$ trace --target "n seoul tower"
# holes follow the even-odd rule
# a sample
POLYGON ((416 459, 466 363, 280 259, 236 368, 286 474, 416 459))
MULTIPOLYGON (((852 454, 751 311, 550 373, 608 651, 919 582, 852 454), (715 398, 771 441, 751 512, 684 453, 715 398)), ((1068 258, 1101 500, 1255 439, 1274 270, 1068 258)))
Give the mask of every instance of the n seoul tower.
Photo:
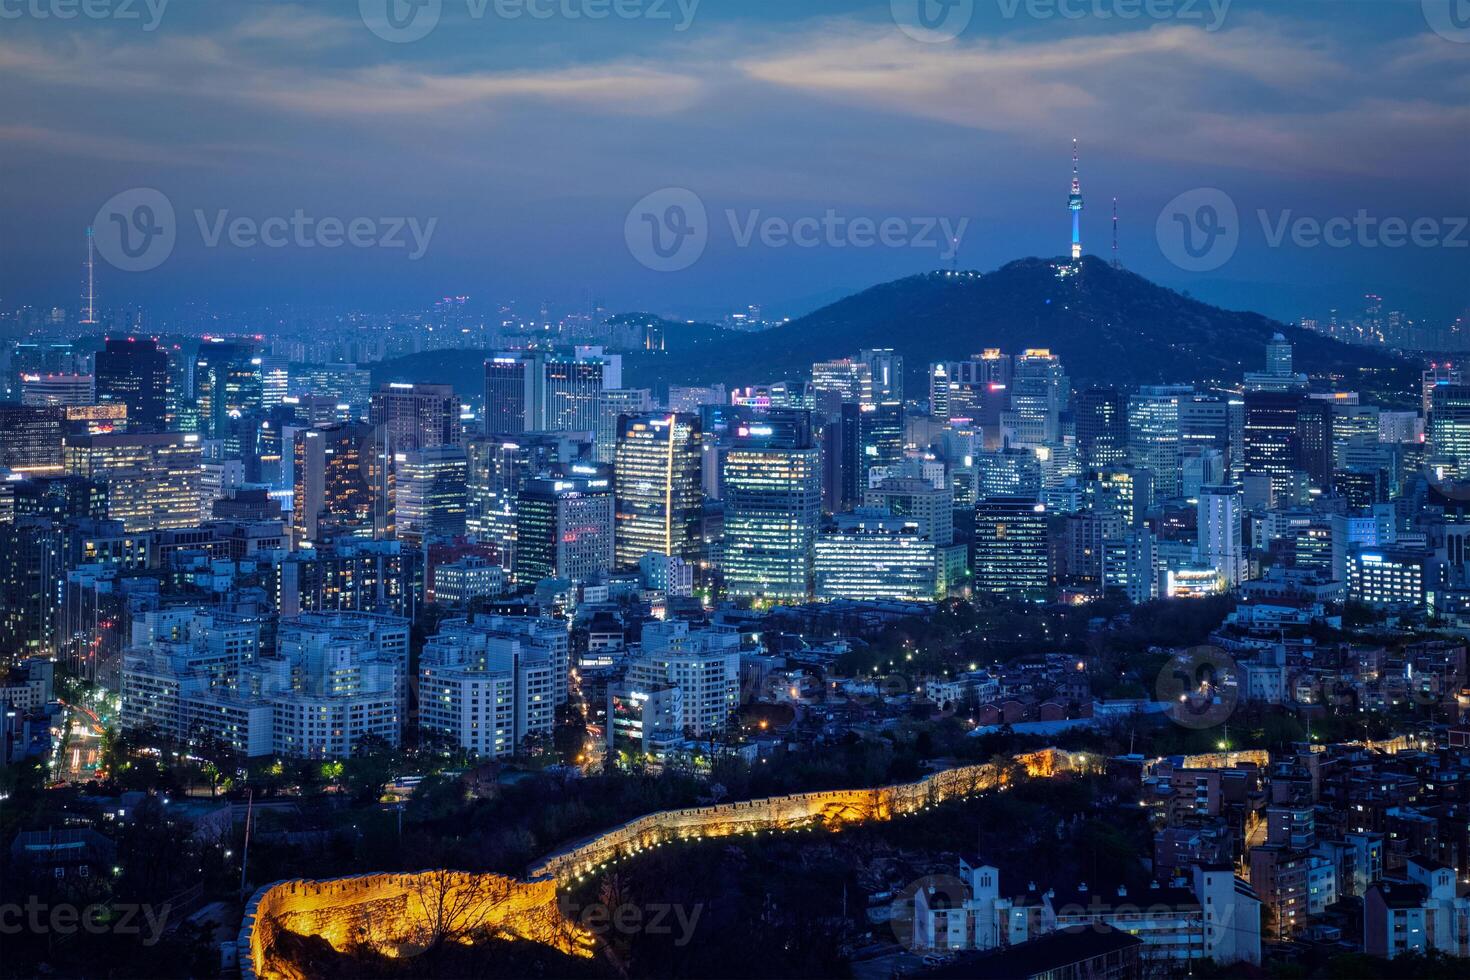
POLYGON ((1073 144, 1073 171, 1068 206, 1071 213, 1072 225, 1071 258, 1076 261, 1081 257, 1080 226, 1080 212, 1083 206, 1078 167, 1078 152, 1077 141, 1074 137, 1073 144))

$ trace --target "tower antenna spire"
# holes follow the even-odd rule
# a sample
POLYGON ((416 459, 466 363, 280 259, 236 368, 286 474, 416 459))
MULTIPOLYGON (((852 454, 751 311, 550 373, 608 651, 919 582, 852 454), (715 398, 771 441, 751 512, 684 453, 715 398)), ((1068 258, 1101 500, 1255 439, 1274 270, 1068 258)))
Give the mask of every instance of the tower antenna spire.
POLYGON ((95 257, 94 236, 92 226, 88 226, 86 230, 87 254, 85 307, 81 321, 81 325, 93 325, 97 323, 95 307, 95 257))
POLYGON ((1072 224, 1071 257, 1073 261, 1080 260, 1082 253, 1080 238, 1080 215, 1083 205, 1080 183, 1078 155, 1078 143, 1076 138, 1073 138, 1073 167, 1068 206, 1071 213, 1072 224))
POLYGON ((1112 203, 1112 231, 1113 235, 1112 244, 1112 265, 1114 269, 1121 269, 1118 250, 1118 227, 1117 198, 1114 197, 1112 203))

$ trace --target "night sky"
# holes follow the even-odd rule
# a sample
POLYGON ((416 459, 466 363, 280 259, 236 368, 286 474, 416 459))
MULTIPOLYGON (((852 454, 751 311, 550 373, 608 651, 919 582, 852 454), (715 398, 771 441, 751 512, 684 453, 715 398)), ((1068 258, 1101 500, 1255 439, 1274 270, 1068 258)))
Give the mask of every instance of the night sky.
POLYGON ((754 302, 791 315, 873 283, 945 265, 936 239, 923 246, 739 243, 741 227, 770 218, 898 219, 916 235, 926 219, 968 220, 957 262, 984 271, 1021 256, 1065 253, 1071 138, 1081 141, 1084 249, 1107 255, 1111 198, 1119 198, 1122 263, 1146 276, 1212 301, 1287 318, 1324 313, 1370 291, 1412 314, 1448 318, 1470 303, 1470 232, 1454 219, 1470 214, 1470 37, 1439 16, 1451 0, 1237 1, 1155 0, 1156 18, 1142 0, 1063 0, 1071 18, 1049 0, 956 0, 935 35, 912 26, 905 3, 777 0, 626 0, 592 0, 538 0, 544 19, 515 1, 443 0, 427 36, 399 42, 368 0, 294 4, 252 0, 171 0, 156 24, 145 0, 111 0, 119 17, 38 18, 80 0, 0 0, 0 305, 76 305, 85 228, 114 194, 141 187, 161 190, 176 211, 176 248, 148 272, 101 271, 102 305, 258 307, 288 304, 368 310, 415 309, 451 293, 567 308, 586 302, 700 318, 754 302), (293 216, 436 222, 421 259, 405 248, 208 247, 201 222, 293 216), (1220 188, 1239 211, 1239 248, 1218 268, 1191 273, 1166 258, 1155 229, 1166 202, 1196 188, 1220 188), (707 211, 707 249, 688 268, 662 273, 641 265, 627 241, 633 203, 668 186, 691 190, 707 211), (1354 231, 1343 247, 1268 242, 1282 219, 1352 217, 1362 210, 1372 218, 1433 219, 1440 244, 1387 247, 1354 231))

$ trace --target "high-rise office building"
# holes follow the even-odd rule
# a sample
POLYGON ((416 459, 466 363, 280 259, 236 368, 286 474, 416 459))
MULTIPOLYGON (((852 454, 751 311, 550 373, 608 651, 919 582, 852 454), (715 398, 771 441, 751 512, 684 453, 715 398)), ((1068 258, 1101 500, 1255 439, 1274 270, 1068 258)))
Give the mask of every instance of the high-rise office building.
POLYGON ((545 354, 541 352, 522 351, 496 354, 485 362, 484 431, 491 436, 513 435, 540 428, 539 410, 544 400, 545 354))
POLYGON ((1177 497, 1181 489, 1180 466, 1180 451, 1182 439, 1180 416, 1180 404, 1192 398, 1193 390, 1190 386, 1167 385, 1163 386, 1142 386, 1129 400, 1129 449, 1131 462, 1135 466, 1149 469, 1153 475, 1153 490, 1155 498, 1165 500, 1177 497))
POLYGON ((121 521, 128 532, 190 527, 200 523, 203 511, 201 455, 198 437, 180 433, 69 434, 64 440, 65 471, 70 475, 107 484, 107 518, 121 521))
POLYGON ((0 403, 0 467, 20 474, 54 475, 63 472, 63 438, 68 430, 63 407, 26 406, 16 402, 0 403))
POLYGON ((836 420, 828 424, 824 434, 826 454, 824 480, 824 497, 828 509, 837 512, 860 504, 869 481, 869 473, 875 467, 895 466, 902 460, 904 448, 904 412, 901 403, 886 402, 879 404, 843 403, 836 420))
POLYGON ((1239 466, 1239 442, 1232 438, 1232 399, 1226 396, 1196 392, 1191 397, 1180 399, 1179 410, 1181 452, 1186 455, 1190 449, 1212 450, 1219 453, 1229 473, 1239 466))
POLYGON ((1012 359, 1009 406, 1002 414, 1002 428, 1010 445, 1038 446, 1058 441, 1061 436, 1061 415, 1067 409, 1070 396, 1070 383, 1059 357, 1044 349, 1029 349, 1012 359))
POLYGON ((585 475, 551 476, 527 480, 519 491, 516 506, 516 535, 513 570, 518 585, 532 585, 548 577, 585 583, 613 570, 615 552, 615 506, 611 480, 603 473, 585 475))
POLYGON ((468 460, 463 446, 438 445, 394 454, 395 525, 397 537, 416 547, 427 541, 450 538, 464 534, 466 529, 468 460))
POLYGON ((897 517, 911 519, 916 523, 920 535, 937 546, 947 547, 953 543, 954 535, 953 504, 953 489, 948 480, 942 477, 937 482, 914 475, 900 473, 872 481, 864 493, 864 506, 884 509, 897 517))
POLYGON ((573 356, 552 356, 545 361, 544 400, 543 414, 537 428, 555 432, 581 431, 592 433, 597 429, 599 395, 606 389, 621 389, 621 355, 605 355, 601 348, 577 348, 573 356))
POLYGON ((1274 495, 1281 499, 1292 500, 1299 496, 1299 486, 1304 478, 1307 486, 1325 490, 1329 488, 1332 469, 1331 406, 1325 402, 1308 399, 1298 392, 1255 391, 1246 393, 1244 400, 1244 474, 1268 474, 1274 495))
POLYGON ((37 406, 84 406, 95 404, 95 380, 93 375, 72 373, 64 374, 23 374, 20 378, 21 402, 26 405, 37 406))
POLYGON ((1128 399, 1124 393, 1113 387, 1092 386, 1079 393, 1073 406, 1079 462, 1086 471, 1126 463, 1128 450, 1128 399))
POLYGON ((1246 558, 1242 534, 1242 515, 1243 509, 1242 488, 1237 485, 1218 485, 1201 487, 1197 507, 1197 526, 1199 559, 1219 571, 1228 589, 1238 586, 1246 575, 1246 558))
POLYGON ((208 341, 201 343, 195 359, 193 393, 201 433, 210 438, 225 438, 230 418, 261 409, 263 402, 264 384, 261 358, 252 344, 245 342, 208 341))
POLYGON ((625 416, 621 417, 615 456, 616 536, 616 563, 621 568, 635 567, 644 553, 651 551, 697 561, 701 547, 703 506, 701 487, 701 427, 697 416, 673 413, 625 416))
POLYGON ((1280 333, 1276 333, 1266 345, 1265 372, 1247 372, 1244 377, 1244 388, 1245 392, 1305 393, 1308 383, 1307 375, 1293 373, 1293 345, 1280 333))
POLYGON ((7 669, 25 657, 39 655, 50 656, 58 653, 59 632, 62 615, 62 594, 66 575, 65 562, 66 534, 61 523, 41 516, 17 516, 14 521, 0 522, 0 669, 7 669))
POLYGON ((1429 450, 1434 458, 1454 461, 1462 479, 1470 472, 1470 385, 1458 384, 1436 384, 1432 387, 1428 431, 1429 450))
POLYGON ((754 419, 737 423, 723 461, 722 488, 725 506, 722 568, 727 593, 732 596, 764 598, 780 601, 802 601, 810 594, 814 541, 821 513, 821 459, 811 431, 810 414, 802 410, 774 411, 769 419, 754 419))
POLYGON ((863 349, 857 359, 868 367, 874 400, 880 402, 891 401, 904 402, 903 365, 903 357, 891 349, 863 349))
POLYGON ((814 562, 814 593, 818 600, 867 600, 890 599, 931 601, 943 597, 945 577, 941 551, 919 532, 918 523, 911 518, 897 517, 879 508, 862 508, 834 516, 832 526, 823 529, 816 539, 814 562))
POLYGON ((646 413, 654 408, 651 389, 635 389, 611 388, 599 391, 596 398, 593 453, 595 462, 609 464, 614 462, 619 416, 646 413))
POLYGON ((976 591, 1021 598, 1043 598, 1050 586, 1048 515, 1045 505, 1027 497, 992 497, 981 500, 976 508, 973 559, 973 586, 976 591))
POLYGON ((594 432, 598 423, 598 396, 604 389, 621 389, 621 355, 606 354, 601 347, 578 347, 570 354, 552 354, 542 351, 516 351, 497 354, 485 362, 484 430, 488 435, 513 435, 525 431, 594 432))
POLYGON ((381 428, 390 453, 400 453, 460 443, 458 400, 449 384, 411 384, 394 382, 383 385, 370 396, 370 422, 381 428))
POLYGON ((1464 384, 1464 368, 1451 363, 1434 361, 1421 374, 1421 406, 1422 414, 1427 417, 1432 412, 1434 391, 1441 386, 1464 384))
POLYGON ((298 547, 319 541, 335 533, 372 538, 386 537, 394 531, 393 482, 391 462, 377 430, 368 424, 340 424, 297 432, 294 447, 293 540, 298 547))
POLYGON ((836 414, 840 405, 846 403, 872 405, 875 401, 872 373, 868 364, 850 357, 835 360, 815 363, 812 369, 812 390, 817 400, 818 407, 829 416, 836 414))

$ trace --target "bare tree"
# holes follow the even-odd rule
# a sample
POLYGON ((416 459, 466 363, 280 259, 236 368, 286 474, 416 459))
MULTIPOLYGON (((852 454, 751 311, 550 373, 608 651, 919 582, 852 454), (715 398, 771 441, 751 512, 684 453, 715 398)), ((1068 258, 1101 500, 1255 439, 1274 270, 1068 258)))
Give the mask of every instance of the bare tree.
POLYGON ((409 890, 409 920, 414 923, 413 932, 406 942, 398 944, 400 956, 411 949, 416 953, 433 952, 448 942, 463 942, 485 927, 491 913, 503 897, 493 885, 493 876, 438 869, 413 874, 409 890))

